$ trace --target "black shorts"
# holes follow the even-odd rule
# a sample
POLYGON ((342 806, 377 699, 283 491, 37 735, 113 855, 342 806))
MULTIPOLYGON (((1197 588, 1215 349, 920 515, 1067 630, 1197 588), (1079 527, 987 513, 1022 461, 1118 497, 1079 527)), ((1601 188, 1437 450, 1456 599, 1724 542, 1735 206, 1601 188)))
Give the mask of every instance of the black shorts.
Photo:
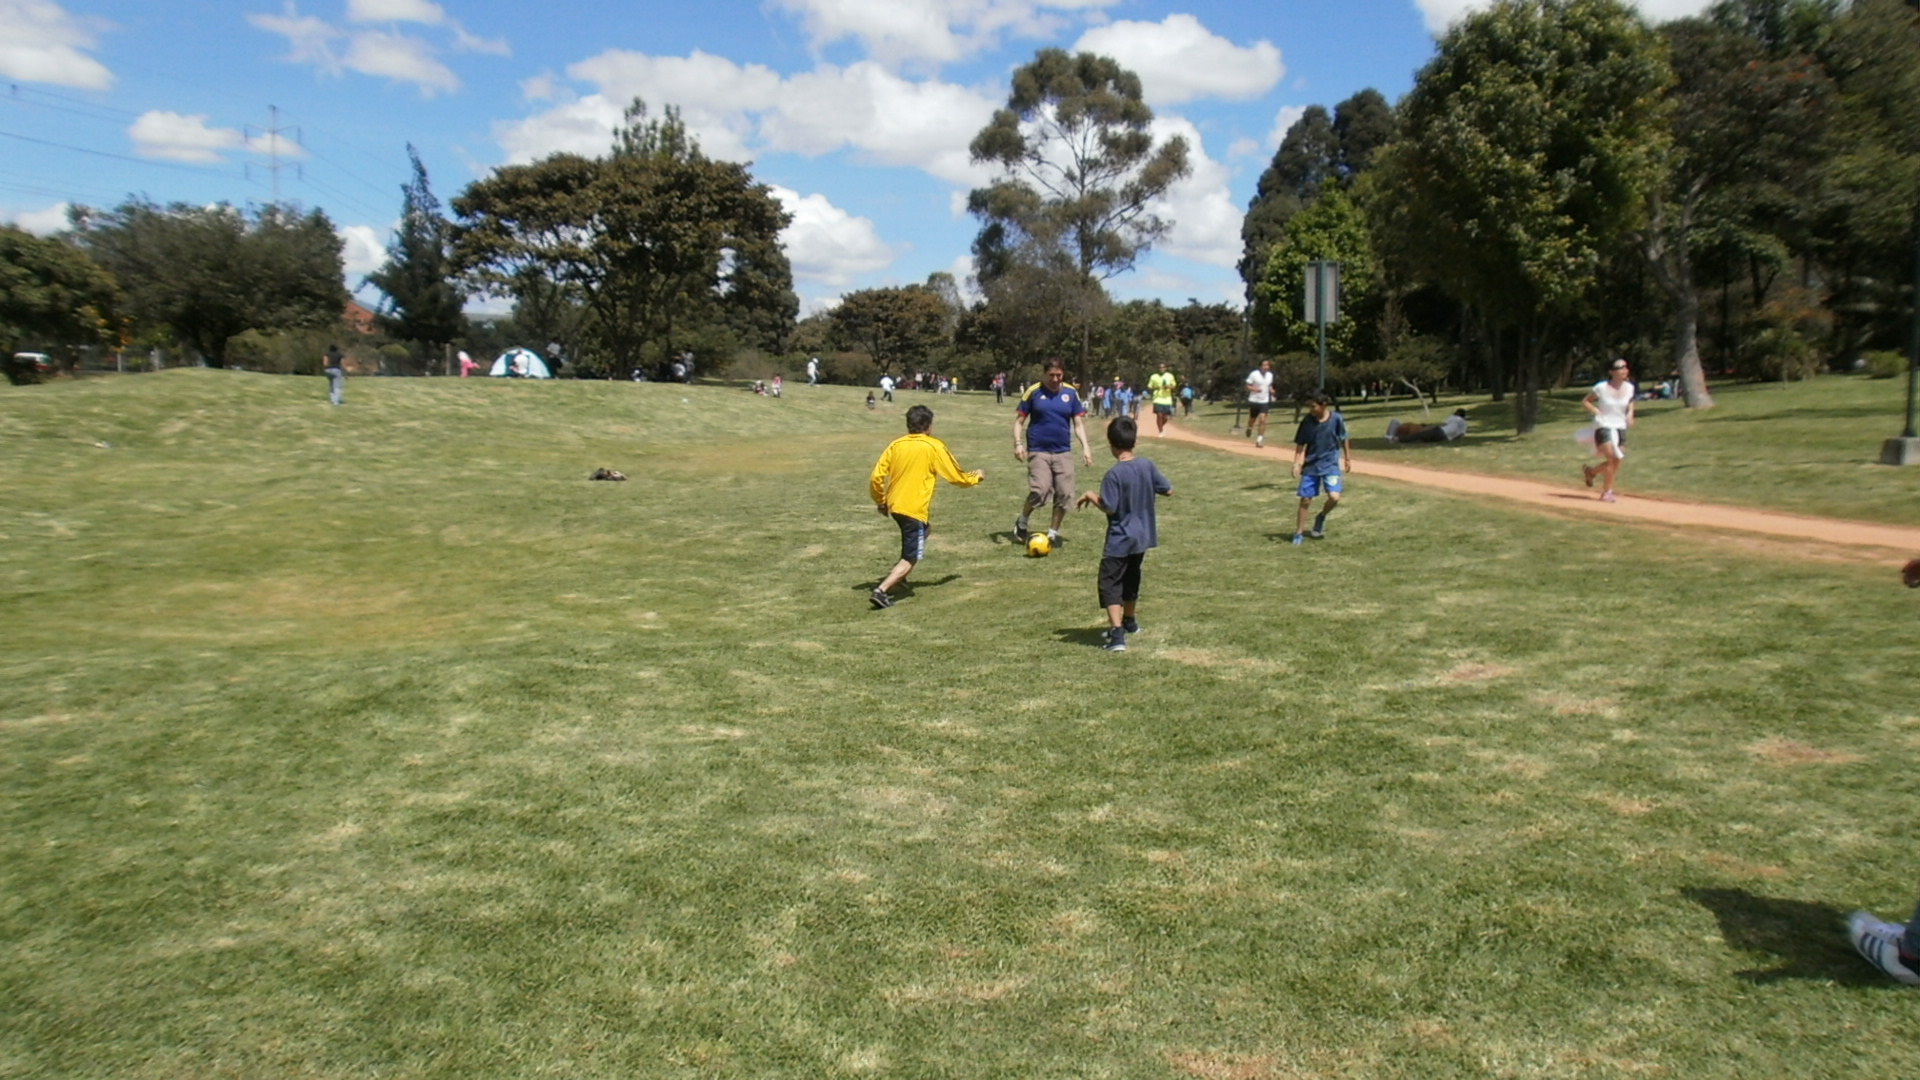
POLYGON ((1265 415, 1271 410, 1271 403, 1257 403, 1249 402, 1248 407, 1248 419, 1250 420, 1265 415))
POLYGON ((1103 556, 1100 566, 1098 582, 1098 602, 1102 608, 1136 602, 1139 595, 1144 552, 1124 556, 1103 556))

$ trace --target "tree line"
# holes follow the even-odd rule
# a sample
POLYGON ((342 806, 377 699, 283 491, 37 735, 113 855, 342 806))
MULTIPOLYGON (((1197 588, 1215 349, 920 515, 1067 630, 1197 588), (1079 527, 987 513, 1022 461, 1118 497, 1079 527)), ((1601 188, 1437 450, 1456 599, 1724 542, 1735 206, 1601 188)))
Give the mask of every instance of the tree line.
MULTIPOLYGON (((994 177, 967 198, 977 222, 971 301, 953 276, 847 294, 834 309, 802 320, 780 234, 791 218, 747 165, 709 160, 670 105, 656 118, 636 99, 603 156, 564 154, 495 170, 440 208, 417 156, 386 263, 367 280, 383 293, 378 320, 418 367, 486 335, 463 314, 476 296, 511 301, 511 318, 485 331, 556 348, 568 374, 621 378, 661 370, 684 349, 758 375, 821 357, 830 380, 867 383, 882 373, 938 372, 979 387, 997 370, 1022 378, 1050 356, 1066 359, 1076 380, 1141 379, 1164 362, 1205 393, 1236 394, 1246 369, 1273 357, 1281 386, 1305 390, 1318 382, 1318 333, 1299 306, 1310 264, 1339 263, 1341 320, 1326 327, 1327 380, 1337 392, 1388 383, 1431 394, 1440 384, 1514 397, 1522 431, 1534 424, 1540 394, 1625 355, 1644 373, 1674 373, 1690 407, 1711 406, 1710 377, 1796 378, 1899 343, 1909 314, 1920 200, 1920 5, 1910 0, 1723 0, 1700 16, 1652 26, 1619 0, 1501 0, 1449 29, 1400 102, 1368 88, 1329 109, 1313 105, 1290 128, 1259 181, 1242 226, 1244 305, 1115 301, 1107 289, 1169 232, 1165 195, 1190 172, 1185 140, 1155 137, 1140 78, 1108 57, 1045 48, 1013 73, 1008 101, 970 143, 970 155, 994 177)), ((75 210, 73 231, 51 241, 0 233, 0 328, 16 341, 173 340, 220 364, 243 336, 331 324, 344 302, 337 237, 317 210, 163 207, 132 199, 113 211, 75 210)))

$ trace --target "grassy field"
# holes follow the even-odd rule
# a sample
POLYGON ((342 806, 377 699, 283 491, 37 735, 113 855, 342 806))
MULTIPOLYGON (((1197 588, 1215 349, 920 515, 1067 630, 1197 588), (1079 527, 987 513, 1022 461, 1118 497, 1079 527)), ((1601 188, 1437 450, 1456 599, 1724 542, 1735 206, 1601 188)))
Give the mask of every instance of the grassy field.
MULTIPOLYGON (((1920 524, 1920 470, 1891 468, 1877 464, 1882 442, 1903 432, 1906 380, 1872 380, 1861 376, 1835 375, 1795 384, 1731 384, 1714 387, 1715 409, 1689 412, 1677 401, 1640 402, 1620 482, 1621 492, 1755 507, 1894 524, 1920 524)), ((1574 430, 1591 421, 1580 405, 1586 387, 1546 396, 1540 426, 1531 435, 1516 439, 1512 403, 1490 403, 1485 396, 1444 398, 1428 411, 1406 396, 1384 403, 1342 402, 1342 408, 1353 428, 1355 453, 1382 455, 1382 459, 1471 472, 1501 473, 1578 485, 1584 449, 1573 441, 1574 430), (1457 408, 1467 407, 1471 424, 1468 437, 1447 446, 1388 446, 1383 437, 1389 418, 1436 423, 1457 408)), ((1203 430, 1226 432, 1236 416, 1229 404, 1198 408, 1193 421, 1203 430)), ((1293 436, 1291 416, 1283 411, 1269 426, 1283 443, 1293 436)))
MULTIPOLYGON (((1843 916, 1856 905, 1903 919, 1920 889, 1911 766, 1920 733, 1912 689, 1920 594, 1900 588, 1892 567, 1534 515, 1358 480, 1328 540, 1294 549, 1290 486, 1275 463, 1155 442, 1147 447, 1178 493, 1161 507, 1162 544, 1146 561, 1143 629, 1125 655, 1099 650, 1094 600, 1099 523, 1075 515, 1065 549, 1044 561, 1018 556, 1008 534, 1024 477, 1011 458, 1007 410, 985 397, 906 396, 869 414, 863 390, 792 387, 782 401, 728 388, 368 378, 325 406, 323 380, 195 370, 0 390, 0 1077, 1898 1077, 1918 1070, 1916 995, 1885 980, 1850 952, 1843 916), (867 469, 918 400, 982 486, 941 490, 916 583, 893 610, 869 611, 865 596, 898 549, 864 495, 867 469)), ((1883 433, 1878 396, 1887 383, 1726 389, 1722 410, 1698 419, 1654 410, 1638 429, 1624 487, 1695 484, 1743 501, 1817 510, 1820 485, 1797 459, 1871 461, 1883 433), (1688 469, 1660 465, 1664 447, 1694 439, 1688 469), (1708 454, 1717 438, 1747 440, 1739 455, 1708 454)), ((1436 449, 1459 468, 1570 472, 1575 447, 1556 432, 1436 449)), ((1916 470, 1862 469, 1845 479, 1906 494, 1916 470)))

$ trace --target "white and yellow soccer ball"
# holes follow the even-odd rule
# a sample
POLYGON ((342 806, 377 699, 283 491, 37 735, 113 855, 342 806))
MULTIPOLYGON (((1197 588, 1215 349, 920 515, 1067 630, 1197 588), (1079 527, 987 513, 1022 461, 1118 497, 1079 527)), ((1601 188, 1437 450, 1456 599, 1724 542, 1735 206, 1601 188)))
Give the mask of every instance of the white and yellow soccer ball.
POLYGON ((1035 558, 1047 556, 1051 552, 1053 545, 1047 534, 1043 533, 1036 533, 1027 540, 1026 550, 1028 555, 1035 558))

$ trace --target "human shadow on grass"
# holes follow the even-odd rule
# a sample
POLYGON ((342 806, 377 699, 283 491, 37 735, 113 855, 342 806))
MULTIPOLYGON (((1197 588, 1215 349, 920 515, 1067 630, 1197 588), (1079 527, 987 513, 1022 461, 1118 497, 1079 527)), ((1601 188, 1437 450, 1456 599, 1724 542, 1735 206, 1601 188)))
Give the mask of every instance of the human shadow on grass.
POLYGON ((1070 628, 1059 628, 1054 631, 1056 640, 1064 643, 1084 645, 1097 648, 1103 646, 1107 640, 1107 629, 1102 627, 1072 627, 1070 628))
MULTIPOLYGON (((918 588, 932 588, 941 586, 959 579, 959 574, 949 574, 941 578, 916 580, 910 578, 896 585, 893 594, 896 601, 912 597, 918 588)), ((881 579, 871 579, 868 583, 852 586, 853 590, 863 595, 869 594, 879 586, 881 579)))
POLYGON ((1738 971, 1737 977, 1750 983, 1767 984, 1793 979, 1829 981, 1848 985, 1897 986, 1866 964, 1853 950, 1847 938, 1847 912, 1827 904, 1754 895, 1744 890, 1721 888, 1683 888, 1680 894, 1714 914, 1727 945, 1745 952, 1769 954, 1777 960, 1772 966, 1738 971))

